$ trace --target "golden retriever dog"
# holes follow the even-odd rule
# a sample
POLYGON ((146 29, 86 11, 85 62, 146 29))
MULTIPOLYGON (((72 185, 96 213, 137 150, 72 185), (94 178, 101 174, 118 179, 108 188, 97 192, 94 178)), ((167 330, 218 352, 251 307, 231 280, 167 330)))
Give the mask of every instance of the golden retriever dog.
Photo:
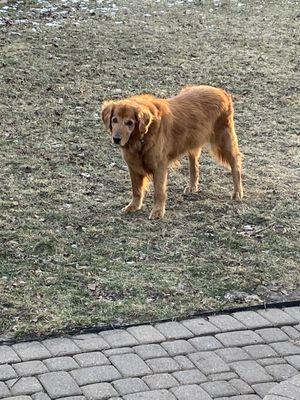
POLYGON ((153 178, 154 190, 154 204, 149 219, 159 219, 164 216, 167 196, 167 180, 168 166, 184 154, 188 153, 189 161, 190 181, 186 191, 193 193, 198 192, 199 170, 199 160, 203 146, 207 146, 215 158, 222 164, 231 168, 234 188, 232 199, 241 200, 243 196, 241 156, 234 127, 233 110, 233 103, 230 95, 222 89, 208 86, 191 86, 183 89, 177 96, 166 99, 157 98, 151 95, 139 95, 117 101, 105 101, 102 106, 102 119, 106 127, 111 133, 113 143, 119 145, 129 169, 132 187, 132 201, 121 210, 126 213, 141 209, 149 178, 153 178))

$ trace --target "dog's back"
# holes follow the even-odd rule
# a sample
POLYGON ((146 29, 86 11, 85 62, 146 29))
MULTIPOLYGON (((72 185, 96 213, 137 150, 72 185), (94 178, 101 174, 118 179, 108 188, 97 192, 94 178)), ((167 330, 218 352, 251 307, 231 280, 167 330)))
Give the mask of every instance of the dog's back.
POLYGON ((167 100, 169 105, 172 118, 172 125, 170 135, 170 142, 172 149, 171 157, 176 157, 195 148, 198 148, 210 143, 215 130, 215 126, 221 121, 225 124, 232 118, 233 110, 231 97, 224 90, 207 86, 191 86, 183 89, 178 95, 167 100))
POLYGON ((233 108, 231 95, 221 88, 217 88, 209 86, 202 85, 200 86, 188 86, 181 90, 181 92, 176 96, 169 99, 170 104, 174 104, 183 105, 188 104, 198 109, 198 111, 205 114, 209 114, 210 119, 217 118, 222 114, 226 114, 229 115, 233 112, 233 108))

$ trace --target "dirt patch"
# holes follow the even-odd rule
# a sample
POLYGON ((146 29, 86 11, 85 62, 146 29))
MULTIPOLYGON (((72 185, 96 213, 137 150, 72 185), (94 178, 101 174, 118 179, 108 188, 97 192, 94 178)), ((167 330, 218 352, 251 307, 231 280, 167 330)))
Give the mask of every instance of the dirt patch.
POLYGON ((0 291, 1 333, 21 336, 32 332, 41 333, 65 330, 75 326, 107 323, 138 322, 187 314, 209 309, 263 302, 274 292, 286 299, 293 293, 299 298, 299 238, 297 230, 299 187, 297 176, 299 169, 299 90, 297 76, 299 72, 299 14, 295 1, 251 1, 250 2, 224 1, 216 8, 211 1, 117 1, 9 2, 0 5, 0 99, 1 212, 0 217, 1 242, 0 291), (245 200, 240 205, 231 201, 232 182, 230 174, 215 164, 206 153, 202 159, 201 193, 189 196, 182 194, 187 180, 187 162, 183 160, 181 168, 170 172, 168 208, 165 221, 153 222, 146 220, 152 203, 150 195, 143 211, 131 216, 123 216, 120 211, 130 198, 130 184, 127 170, 117 149, 112 146, 99 120, 98 109, 102 99, 118 98, 140 92, 150 92, 160 96, 171 96, 190 83, 205 83, 223 87, 232 93, 235 101, 237 134, 244 157, 245 200))

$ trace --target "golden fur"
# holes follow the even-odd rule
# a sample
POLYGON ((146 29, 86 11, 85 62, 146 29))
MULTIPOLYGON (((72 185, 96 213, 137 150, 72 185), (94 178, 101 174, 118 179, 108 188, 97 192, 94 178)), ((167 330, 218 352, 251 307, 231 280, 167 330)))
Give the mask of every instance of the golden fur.
POLYGON ((187 152, 189 157, 190 171, 190 183, 186 190, 193 193, 198 191, 199 171, 199 159, 203 145, 207 145, 212 153, 219 162, 230 167, 232 172, 234 188, 233 198, 240 201, 243 196, 241 173, 241 157, 235 132, 233 116, 233 105, 231 97, 228 93, 221 89, 208 86, 191 86, 183 89, 177 96, 167 99, 160 99, 150 95, 140 95, 117 101, 104 102, 102 106, 102 119, 107 129, 111 132, 113 141, 120 144, 124 159, 128 165, 131 179, 133 196, 132 201, 123 209, 123 213, 139 210, 142 206, 143 200, 149 176, 153 178, 154 188, 154 206, 150 215, 150 219, 163 218, 165 211, 167 184, 167 171, 169 164, 187 152))

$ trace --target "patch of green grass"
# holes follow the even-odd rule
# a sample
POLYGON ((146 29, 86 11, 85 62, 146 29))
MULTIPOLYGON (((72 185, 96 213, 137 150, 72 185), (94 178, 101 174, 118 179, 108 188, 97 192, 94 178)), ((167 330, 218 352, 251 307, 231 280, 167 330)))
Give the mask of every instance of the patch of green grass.
POLYGON ((139 322, 182 316, 206 310, 253 303, 260 301, 290 299, 299 287, 299 254, 297 230, 299 191, 297 172, 299 143, 297 133, 299 93, 296 75, 298 42, 296 5, 282 1, 254 1, 238 6, 236 2, 224 1, 221 7, 214 9, 211 2, 173 3, 148 1, 131 5, 119 0, 114 11, 109 4, 92 5, 94 12, 57 3, 58 8, 50 13, 32 11, 34 3, 8 12, 9 24, 0 26, 0 125, 1 198, 0 209, 0 331, 3 336, 64 332, 79 326, 139 322), (151 190, 142 211, 126 217, 119 212, 131 197, 128 173, 118 150, 112 147, 98 116, 99 105, 104 99, 117 98, 140 92, 151 92, 159 96, 171 96, 190 83, 205 83, 224 87, 233 93, 236 113, 236 125, 244 160, 245 199, 240 205, 230 200, 232 185, 230 174, 217 165, 204 153, 202 159, 201 191, 196 195, 184 196, 188 170, 185 158, 180 168, 170 172, 168 208, 164 221, 152 222, 147 219, 151 206, 151 190), (16 23, 21 16, 28 19, 28 23, 16 23))

